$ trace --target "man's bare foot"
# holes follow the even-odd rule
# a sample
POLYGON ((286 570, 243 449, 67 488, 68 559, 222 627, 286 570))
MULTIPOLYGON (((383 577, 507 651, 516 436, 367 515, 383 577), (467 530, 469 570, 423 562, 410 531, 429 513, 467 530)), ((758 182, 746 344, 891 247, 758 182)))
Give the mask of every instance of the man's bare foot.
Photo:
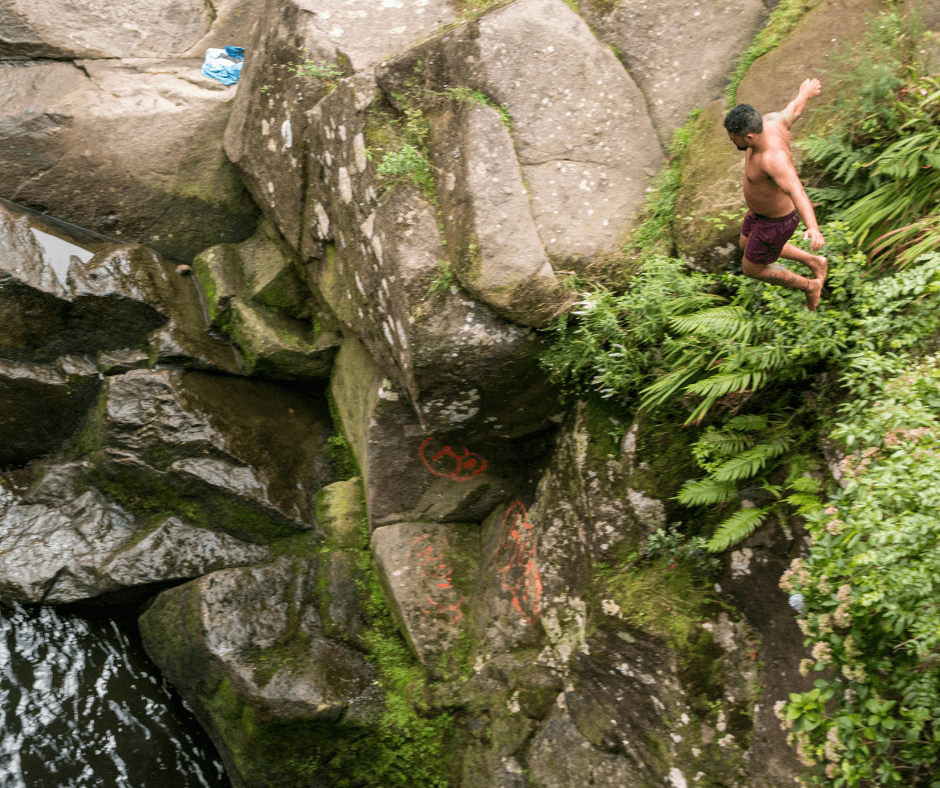
POLYGON ((819 304, 823 282, 818 279, 808 279, 805 293, 808 311, 815 311, 819 304))
POLYGON ((813 274, 813 278, 819 280, 820 282, 824 282, 827 276, 828 268, 827 258, 823 256, 814 255, 807 264, 813 274))

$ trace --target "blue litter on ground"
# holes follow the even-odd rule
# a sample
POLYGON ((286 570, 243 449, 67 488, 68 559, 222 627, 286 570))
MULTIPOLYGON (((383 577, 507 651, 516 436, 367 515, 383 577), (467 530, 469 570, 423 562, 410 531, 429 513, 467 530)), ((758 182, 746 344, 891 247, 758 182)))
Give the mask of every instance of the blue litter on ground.
POLYGON ((227 45, 224 49, 210 48, 206 51, 205 61, 200 73, 206 76, 217 80, 226 85, 233 85, 239 80, 244 58, 244 48, 227 45))

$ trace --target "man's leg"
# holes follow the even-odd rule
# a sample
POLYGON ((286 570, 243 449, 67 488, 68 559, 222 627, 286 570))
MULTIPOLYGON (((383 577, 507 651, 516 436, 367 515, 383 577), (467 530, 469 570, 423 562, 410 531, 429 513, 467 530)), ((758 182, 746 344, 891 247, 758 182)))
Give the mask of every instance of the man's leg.
POLYGON ((784 246, 781 252, 780 257, 802 263, 808 267, 812 272, 815 278, 823 282, 826 278, 828 266, 826 257, 812 254, 801 249, 788 242, 784 246))
POLYGON ((749 277, 772 284, 779 285, 804 292, 806 296, 807 307, 810 311, 814 311, 818 305, 823 282, 818 279, 809 279, 794 273, 786 268, 775 263, 769 264, 760 264, 752 262, 745 258, 742 262, 742 269, 744 274, 749 277))

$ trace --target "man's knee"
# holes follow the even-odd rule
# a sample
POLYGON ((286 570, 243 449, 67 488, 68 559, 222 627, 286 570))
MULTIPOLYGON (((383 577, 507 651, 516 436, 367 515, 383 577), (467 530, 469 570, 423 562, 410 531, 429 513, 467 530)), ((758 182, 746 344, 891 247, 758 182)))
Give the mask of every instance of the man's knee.
POLYGON ((744 258, 742 261, 742 272, 747 276, 751 278, 761 278, 760 275, 764 273, 767 267, 763 265, 752 262, 744 258))

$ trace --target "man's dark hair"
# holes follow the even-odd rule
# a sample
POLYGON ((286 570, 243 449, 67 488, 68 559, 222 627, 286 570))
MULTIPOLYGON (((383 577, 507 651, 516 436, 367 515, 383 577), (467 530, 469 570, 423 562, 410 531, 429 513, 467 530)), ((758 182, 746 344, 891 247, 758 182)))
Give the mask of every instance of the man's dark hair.
POLYGON ((734 135, 742 137, 750 133, 761 134, 763 129, 762 117, 750 104, 738 104, 725 116, 724 125, 727 131, 734 135))

